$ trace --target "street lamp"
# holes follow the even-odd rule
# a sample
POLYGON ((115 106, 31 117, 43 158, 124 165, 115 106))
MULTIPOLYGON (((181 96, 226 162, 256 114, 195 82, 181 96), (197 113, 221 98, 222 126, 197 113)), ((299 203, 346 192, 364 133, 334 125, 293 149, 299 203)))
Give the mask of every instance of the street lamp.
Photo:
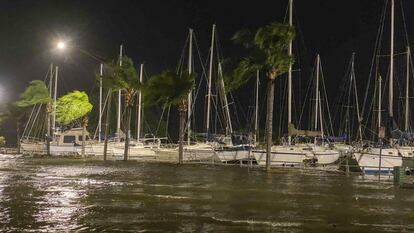
POLYGON ((57 44, 57 49, 59 50, 63 50, 67 47, 66 46, 65 42, 61 41, 60 40, 57 44))
MULTIPOLYGON (((99 90, 99 120, 98 124, 99 142, 101 141, 102 113, 103 113, 102 104, 102 91, 103 93, 102 86, 102 79, 103 73, 104 59, 90 53, 84 50, 77 46, 72 46, 74 45, 69 42, 71 41, 63 41, 61 40, 56 42, 56 50, 58 50, 61 54, 66 54, 71 51, 76 50, 87 56, 92 59, 101 63, 100 66, 100 72, 99 74, 101 78, 100 77, 99 90)), ((56 77, 55 83, 57 82, 57 78, 56 77)))

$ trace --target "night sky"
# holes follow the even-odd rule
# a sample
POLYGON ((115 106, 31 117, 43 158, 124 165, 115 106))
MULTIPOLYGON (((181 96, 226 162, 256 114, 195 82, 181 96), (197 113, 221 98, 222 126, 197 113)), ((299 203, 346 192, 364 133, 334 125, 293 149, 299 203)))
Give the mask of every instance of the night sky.
MULTIPOLYGON (((96 80, 94 75, 98 68, 98 63, 81 53, 74 50, 62 57, 51 50, 56 40, 60 38, 68 40, 72 46, 76 46, 94 55, 107 59, 116 58, 121 42, 125 47, 125 52, 138 63, 145 62, 147 74, 154 74, 166 68, 175 68, 177 64, 186 39, 189 27, 194 28, 203 57, 207 55, 210 38, 211 24, 216 23, 222 51, 225 57, 238 56, 240 47, 234 45, 230 39, 237 30, 244 28, 256 28, 273 21, 284 21, 288 0, 258 1, 156 1, 98 1, 72 0, 68 1, 22 0, 0 1, 0 103, 15 100, 30 80, 44 78, 51 61, 60 65, 63 92, 76 89, 91 91, 96 80)), ((299 52, 302 65, 312 67, 316 53, 320 53, 330 94, 335 94, 352 52, 356 52, 357 74, 359 81, 363 83, 368 76, 375 38, 384 0, 348 0, 344 1, 334 0, 296 0, 295 5, 295 23, 298 36, 294 49, 299 52)), ((414 1, 402 1, 408 28, 408 33, 413 32, 414 1)), ((397 29, 401 28, 401 0, 396 0, 397 29)), ((395 47, 400 53, 405 44, 395 47)), ((396 43, 404 37, 397 35, 396 43)), ((409 34, 411 42, 413 37, 409 34)))

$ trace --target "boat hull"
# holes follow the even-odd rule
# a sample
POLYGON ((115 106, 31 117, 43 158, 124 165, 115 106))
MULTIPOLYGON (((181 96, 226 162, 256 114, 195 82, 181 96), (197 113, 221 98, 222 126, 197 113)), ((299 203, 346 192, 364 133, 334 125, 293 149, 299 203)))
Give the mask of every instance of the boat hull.
MULTIPOLYGON (((292 167, 299 166, 303 166, 307 164, 310 164, 314 166, 320 166, 334 164, 336 163, 340 156, 340 152, 333 150, 315 147, 310 150, 310 147, 278 146, 272 148, 270 162, 270 166, 288 166, 292 167)), ((252 152, 257 163, 262 166, 266 165, 266 150, 256 150, 252 152)))
POLYGON ((399 155, 397 149, 386 149, 382 150, 380 155, 379 149, 371 151, 363 152, 357 152, 353 154, 359 166, 363 173, 392 173, 394 167, 398 167, 402 166, 403 161, 403 157, 399 155))

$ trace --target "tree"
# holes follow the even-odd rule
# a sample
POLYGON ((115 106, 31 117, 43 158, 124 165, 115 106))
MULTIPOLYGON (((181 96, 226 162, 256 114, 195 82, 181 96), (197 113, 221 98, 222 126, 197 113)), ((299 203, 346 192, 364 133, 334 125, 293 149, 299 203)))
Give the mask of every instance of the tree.
POLYGON ((5 145, 6 143, 6 141, 4 137, 2 136, 0 136, 0 147, 5 145))
POLYGON ((288 25, 274 22, 259 28, 254 32, 247 30, 243 30, 236 32, 232 39, 236 43, 241 45, 248 50, 248 55, 241 60, 230 76, 231 80, 226 83, 231 83, 233 89, 237 88, 247 82, 253 76, 257 70, 261 70, 265 72, 267 77, 267 105, 266 128, 266 142, 267 146, 266 157, 266 169, 270 170, 270 160, 272 141, 273 109, 274 95, 274 82, 277 77, 289 71, 289 66, 294 62, 294 58, 288 54, 288 49, 289 43, 293 40, 295 35, 294 28, 288 25))
MULTIPOLYGON (((134 66, 132 59, 126 56, 122 56, 122 66, 118 65, 120 61, 116 62, 112 62, 109 66, 108 72, 102 76, 102 82, 104 87, 113 91, 117 91, 121 90, 124 94, 125 105, 126 111, 126 121, 124 125, 125 141, 124 158, 125 162, 128 158, 128 155, 130 138, 130 134, 131 116, 134 103, 135 97, 141 87, 138 77, 137 72, 134 66)), ((105 148, 107 145, 107 140, 105 137, 105 148)))
POLYGON ((81 155, 84 156, 85 154, 85 144, 86 138, 85 133, 88 122, 88 118, 87 116, 91 111, 93 107, 89 100, 88 96, 85 92, 77 91, 73 91, 59 98, 56 104, 56 121, 61 124, 66 125, 70 124, 74 122, 79 119, 81 119, 82 131, 82 150, 81 155))
MULTIPOLYGON (((19 110, 15 107, 25 108, 40 104, 41 105, 46 105, 47 119, 49 122, 49 127, 47 130, 46 138, 47 150, 47 155, 50 155, 50 137, 51 127, 49 114, 50 115, 52 111, 52 100, 49 94, 49 91, 44 82, 40 80, 33 80, 25 90, 20 96, 19 100, 15 104, 15 106, 9 106, 9 113, 13 116, 22 116, 18 114, 19 110)), ((20 134, 19 130, 21 121, 17 120, 17 126, 16 126, 18 141, 17 140, 18 150, 20 150, 20 134)), ((21 118, 16 118, 19 119, 21 118)))
POLYGON ((162 105, 171 105, 177 107, 179 114, 179 163, 182 164, 183 162, 183 144, 187 106, 187 98, 188 94, 194 87, 195 74, 181 73, 183 74, 179 75, 175 72, 170 70, 166 70, 159 74, 152 77, 149 81, 147 85, 144 89, 144 100, 147 105, 159 104, 162 105))
MULTIPOLYGON (((21 134, 20 136, 22 126, 22 122, 25 116, 26 110, 26 108, 19 107, 14 103, 7 103, 5 111, 1 114, 0 118, 3 118, 0 121, 10 120, 15 123, 16 131, 16 139, 17 153, 20 154, 20 148, 21 150, 20 141, 21 134)), ((0 122, 0 126, 2 123, 4 122, 0 122)))

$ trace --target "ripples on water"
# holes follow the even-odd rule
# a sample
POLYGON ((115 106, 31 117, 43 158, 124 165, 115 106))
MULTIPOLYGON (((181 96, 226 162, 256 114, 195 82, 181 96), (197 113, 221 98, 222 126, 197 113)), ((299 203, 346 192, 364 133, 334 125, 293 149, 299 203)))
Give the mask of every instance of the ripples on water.
POLYGON ((0 155, 0 230, 4 232, 27 231, 25 232, 88 231, 173 232, 242 232, 246 231, 265 232, 414 232, 414 191, 396 188, 389 182, 379 182, 354 176, 349 177, 339 174, 293 170, 282 170, 276 173, 269 174, 259 171, 250 171, 246 168, 198 165, 188 165, 180 166, 172 164, 126 162, 85 162, 81 160, 16 158, 6 155, 0 155))

